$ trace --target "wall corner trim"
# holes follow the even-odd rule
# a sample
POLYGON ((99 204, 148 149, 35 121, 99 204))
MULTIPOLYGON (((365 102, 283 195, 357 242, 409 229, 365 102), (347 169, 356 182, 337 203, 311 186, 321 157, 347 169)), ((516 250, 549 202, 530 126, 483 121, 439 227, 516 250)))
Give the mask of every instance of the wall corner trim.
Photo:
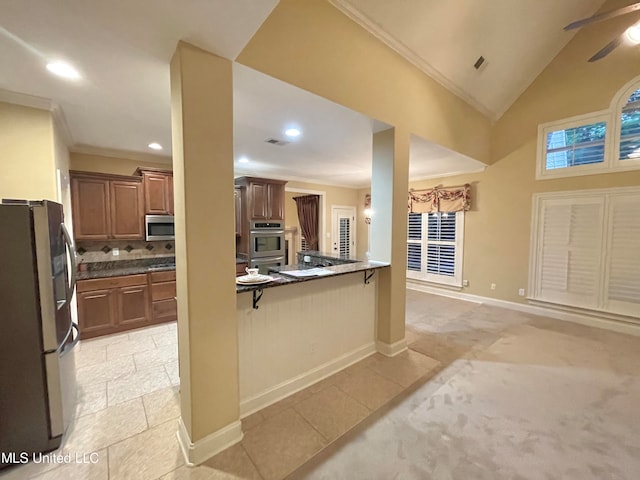
POLYGON ((383 355, 389 357, 393 357, 407 350, 408 349, 405 337, 402 340, 389 344, 380 341, 376 341, 376 350, 383 355))
POLYGON ((243 431, 239 420, 232 423, 223 428, 218 430, 194 443, 191 440, 188 432, 181 418, 179 418, 178 425, 177 438, 186 462, 187 466, 193 467, 212 457, 223 450, 239 442, 243 439, 243 431))

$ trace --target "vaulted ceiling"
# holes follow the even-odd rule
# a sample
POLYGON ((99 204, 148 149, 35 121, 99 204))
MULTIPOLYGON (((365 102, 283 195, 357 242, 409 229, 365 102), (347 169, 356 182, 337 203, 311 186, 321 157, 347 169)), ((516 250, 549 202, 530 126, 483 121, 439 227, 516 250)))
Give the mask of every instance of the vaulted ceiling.
MULTIPOLYGON (((3 0, 0 4, 0 99, 36 105, 41 98, 59 105, 67 122, 73 149, 85 146, 150 153, 146 145, 156 141, 165 146, 164 157, 171 155, 169 61, 179 39, 234 60, 275 7, 279 0, 111 0, 107 2, 32 0, 3 0), (52 58, 73 62, 83 78, 72 83, 53 76, 43 68, 52 58)), ((600 0, 330 0, 338 8, 442 84, 492 119, 497 119, 573 36, 561 27, 575 19, 591 15, 604 2, 600 0), (472 67, 480 55, 486 59, 479 71, 472 67)), ((236 115, 236 160, 243 155, 252 157, 253 164, 236 165, 240 171, 356 186, 366 184, 370 175, 370 133, 381 125, 323 99, 242 68, 235 81, 236 115), (309 120, 308 138, 290 146, 288 154, 274 153, 274 145, 264 144, 264 137, 280 137, 287 117, 296 122, 296 117, 309 120), (326 130, 319 129, 321 114, 336 121, 326 130), (332 158, 330 174, 318 174, 328 166, 326 158, 332 158), (251 98, 251 108, 247 107, 246 98, 251 98)), ((414 177, 440 176, 483 168, 479 163, 414 136, 411 147, 411 172, 414 177)))

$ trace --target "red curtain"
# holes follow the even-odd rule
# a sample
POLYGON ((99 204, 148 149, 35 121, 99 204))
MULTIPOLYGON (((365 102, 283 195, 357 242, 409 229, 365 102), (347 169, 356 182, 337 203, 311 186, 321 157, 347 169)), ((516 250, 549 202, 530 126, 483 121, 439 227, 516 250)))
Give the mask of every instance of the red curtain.
POLYGON ((319 195, 307 195, 300 197, 294 197, 294 201, 296 202, 298 217, 302 232, 309 249, 317 251, 319 247, 318 223, 319 211, 319 195))

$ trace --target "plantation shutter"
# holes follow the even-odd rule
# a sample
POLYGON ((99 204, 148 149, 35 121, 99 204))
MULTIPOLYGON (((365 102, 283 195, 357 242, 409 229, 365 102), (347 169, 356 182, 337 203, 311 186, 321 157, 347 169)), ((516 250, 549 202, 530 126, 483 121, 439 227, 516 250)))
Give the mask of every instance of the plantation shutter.
POLYGON ((422 214, 418 213, 409 213, 408 218, 407 266, 407 270, 410 271, 420 272, 422 263, 422 214))
POLYGON ((350 256, 351 252, 351 217, 339 217, 339 252, 340 256, 350 256))
POLYGON ((640 152, 638 145, 640 142, 640 88, 631 94, 626 105, 622 110, 620 120, 620 138, 619 159, 622 160, 639 158, 640 152))
POLYGON ((640 194, 630 195, 611 196, 608 211, 609 221, 607 260, 608 284, 605 292, 607 309, 617 313, 640 316, 640 194))
POLYGON ((596 198, 566 199, 553 199, 545 200, 542 206, 540 240, 541 247, 538 253, 538 274, 537 297, 542 300, 583 307, 595 307, 599 305, 601 285, 601 256, 604 208, 604 199, 596 198))
POLYGON ((432 214, 428 215, 427 252, 427 274, 454 276, 455 272, 456 236, 456 228, 455 213, 451 214, 432 214))

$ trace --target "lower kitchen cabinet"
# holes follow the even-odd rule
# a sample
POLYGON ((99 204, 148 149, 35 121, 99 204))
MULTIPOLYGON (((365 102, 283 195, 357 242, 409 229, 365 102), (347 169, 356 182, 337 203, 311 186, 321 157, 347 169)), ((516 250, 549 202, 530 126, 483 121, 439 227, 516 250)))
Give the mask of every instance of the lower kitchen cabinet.
POLYGON ((244 275, 246 275, 246 268, 248 267, 248 263, 244 262, 242 263, 236 263, 236 277, 244 275))
POLYGON ((147 285, 144 285, 121 288, 119 293, 120 297, 119 325, 133 325, 137 327, 146 323, 149 318, 149 289, 147 285))
POLYGON ((78 318, 81 338, 85 339, 124 331, 149 325, 177 320, 176 283, 175 271, 166 271, 133 275, 85 280, 78 280, 77 286, 78 318))
POLYGON ((134 275, 77 281, 78 318, 81 338, 84 339, 114 333, 151 324, 149 312, 150 304, 149 288, 146 274, 134 275))
POLYGON ((158 272, 150 273, 151 299, 151 316, 154 323, 177 320, 176 282, 176 276, 175 271, 168 271, 164 272, 158 272))
MULTIPOLYGON (((83 339, 114 332, 116 328, 116 311, 117 307, 114 301, 114 295, 112 290, 93 290, 84 292, 78 291, 77 298, 79 323, 81 335, 83 339)), ((82 283, 78 282, 78 287, 82 283)))

